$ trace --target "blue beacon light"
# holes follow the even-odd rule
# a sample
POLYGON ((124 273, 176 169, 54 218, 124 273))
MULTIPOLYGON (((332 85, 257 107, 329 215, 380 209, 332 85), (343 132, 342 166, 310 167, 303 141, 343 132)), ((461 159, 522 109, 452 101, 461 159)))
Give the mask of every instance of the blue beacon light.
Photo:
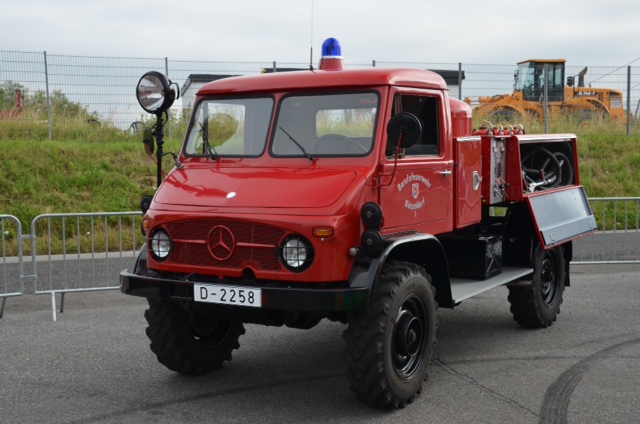
POLYGON ((322 58, 342 58, 341 51, 341 46, 338 40, 334 38, 328 38, 323 42, 322 47, 322 58))
POLYGON ((332 71, 344 69, 344 64, 341 51, 341 46, 338 40, 334 38, 328 38, 323 42, 322 47, 322 56, 318 68, 322 70, 332 71))

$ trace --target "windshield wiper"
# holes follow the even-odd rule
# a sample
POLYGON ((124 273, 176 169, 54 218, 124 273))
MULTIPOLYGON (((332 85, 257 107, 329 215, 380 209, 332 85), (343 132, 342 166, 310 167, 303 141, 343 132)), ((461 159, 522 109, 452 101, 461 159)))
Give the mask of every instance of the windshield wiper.
POLYGON ((302 145, 297 142, 282 126, 278 126, 289 138, 298 147, 309 160, 314 161, 315 159, 304 149, 302 145))
POLYGON ((205 120, 204 124, 201 124, 201 130, 200 130, 203 141, 203 147, 208 151, 209 155, 212 160, 217 160, 217 153, 214 148, 210 144, 208 140, 208 120, 205 120))

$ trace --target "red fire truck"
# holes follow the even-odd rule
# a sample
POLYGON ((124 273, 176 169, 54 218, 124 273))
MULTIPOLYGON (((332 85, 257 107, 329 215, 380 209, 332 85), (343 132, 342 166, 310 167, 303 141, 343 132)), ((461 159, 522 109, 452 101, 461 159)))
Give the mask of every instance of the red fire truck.
POLYGON ((120 272, 122 293, 148 298, 147 331, 152 351, 167 368, 183 374, 208 374, 230 359, 248 323, 309 329, 325 318, 345 324, 347 378, 356 397, 376 407, 402 408, 420 392, 428 373, 436 339, 437 307, 452 308, 471 297, 498 286, 508 286, 511 313, 519 326, 546 327, 556 321, 565 288, 570 285, 569 264, 572 258, 572 241, 591 232, 597 227, 579 179, 577 141, 573 134, 527 135, 519 128, 472 130, 471 109, 466 103, 448 97, 446 84, 438 74, 419 69, 345 69, 337 40, 326 40, 318 69, 227 78, 210 83, 199 89, 183 145, 166 176, 162 170, 165 113, 177 96, 174 84, 158 72, 143 75, 136 91, 142 108, 157 115, 157 122, 144 139, 158 164, 158 186, 154 196, 143 199, 145 243, 133 269, 120 272))

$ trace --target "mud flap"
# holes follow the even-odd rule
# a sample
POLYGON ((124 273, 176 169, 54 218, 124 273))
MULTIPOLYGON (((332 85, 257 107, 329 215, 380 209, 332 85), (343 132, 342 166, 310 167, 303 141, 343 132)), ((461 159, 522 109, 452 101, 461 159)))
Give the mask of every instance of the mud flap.
POLYGON ((544 191, 527 196, 526 200, 531 213, 540 243, 546 249, 564 243, 568 241, 591 233, 597 229, 596 222, 591 210, 583 186, 576 186, 564 190, 544 191))

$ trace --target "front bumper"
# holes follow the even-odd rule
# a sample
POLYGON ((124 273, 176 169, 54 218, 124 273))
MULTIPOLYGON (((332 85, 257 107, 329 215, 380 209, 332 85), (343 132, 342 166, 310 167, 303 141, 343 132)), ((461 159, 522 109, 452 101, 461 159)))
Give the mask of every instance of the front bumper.
MULTIPOLYGON (((261 288, 262 300, 262 309, 277 310, 311 311, 318 312, 352 311, 364 308, 369 298, 369 288, 317 288, 281 286, 277 287, 260 285, 251 288, 261 288)), ((135 296, 169 299, 194 302, 193 281, 185 281, 136 275, 126 270, 120 273, 120 288, 122 293, 135 296)), ((228 284, 238 286, 237 282, 228 284)), ((230 305, 219 305, 226 308, 230 305)), ((237 308, 246 308, 241 305, 237 308)), ((223 280, 220 284, 226 284, 223 280)))

